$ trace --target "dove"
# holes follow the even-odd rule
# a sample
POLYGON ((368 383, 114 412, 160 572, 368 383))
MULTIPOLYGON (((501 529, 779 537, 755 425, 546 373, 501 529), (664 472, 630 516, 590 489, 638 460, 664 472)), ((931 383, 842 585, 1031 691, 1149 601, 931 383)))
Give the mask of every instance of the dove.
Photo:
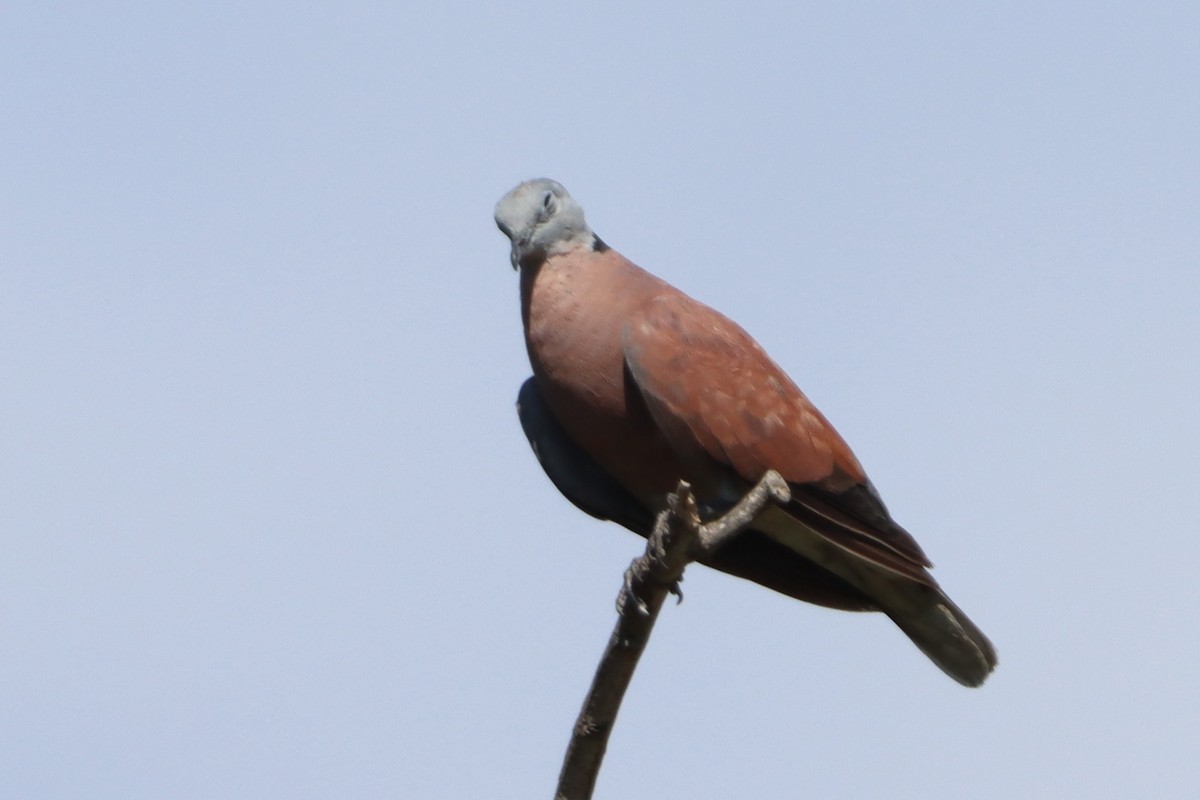
POLYGON ((706 565, 798 599, 834 609, 883 612, 948 676, 966 686, 980 686, 998 663, 994 647, 980 629, 953 603, 930 574, 931 563, 914 538, 894 520, 848 444, 793 381, 740 325, 631 262, 593 233, 578 202, 556 180, 536 179, 519 184, 496 203, 495 222, 511 243, 511 266, 519 271, 522 323, 533 376, 521 387, 517 406, 522 427, 548 477, 565 497, 588 514, 617 523, 645 537, 681 479, 688 481, 704 514, 714 517, 734 504, 770 469, 788 481, 792 499, 764 509, 747 528, 703 560, 706 565))

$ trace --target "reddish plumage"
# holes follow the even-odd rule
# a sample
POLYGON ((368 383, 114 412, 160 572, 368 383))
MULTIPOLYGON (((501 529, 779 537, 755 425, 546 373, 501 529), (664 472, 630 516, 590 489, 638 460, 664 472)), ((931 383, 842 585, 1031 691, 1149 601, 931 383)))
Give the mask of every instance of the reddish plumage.
POLYGON ((996 664, 994 651, 984 635, 946 598, 928 572, 929 562, 914 538, 892 520, 847 444, 788 376, 740 326, 600 244, 583 221, 582 211, 559 185, 548 181, 523 184, 497 205, 497 222, 514 243, 513 259, 521 269, 521 302, 527 347, 537 387, 555 422, 578 449, 647 511, 657 511, 680 479, 688 479, 701 503, 717 509, 737 499, 770 468, 779 472, 794 489, 789 506, 764 512, 739 544, 712 560, 712 565, 802 599, 841 608, 881 608, 953 678, 977 686, 996 664))

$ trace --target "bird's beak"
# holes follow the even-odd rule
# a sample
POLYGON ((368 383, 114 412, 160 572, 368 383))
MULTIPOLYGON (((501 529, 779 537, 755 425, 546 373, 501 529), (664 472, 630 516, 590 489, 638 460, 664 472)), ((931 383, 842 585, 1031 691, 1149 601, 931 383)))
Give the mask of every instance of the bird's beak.
POLYGON ((530 246, 530 236, 510 236, 512 244, 510 255, 510 260, 513 267, 514 271, 519 270, 522 259, 529 254, 530 246))
POLYGON ((509 226, 497 219, 496 220, 496 225, 507 238, 509 238, 511 245, 510 261, 515 272, 519 268, 520 254, 522 250, 522 243, 509 226))

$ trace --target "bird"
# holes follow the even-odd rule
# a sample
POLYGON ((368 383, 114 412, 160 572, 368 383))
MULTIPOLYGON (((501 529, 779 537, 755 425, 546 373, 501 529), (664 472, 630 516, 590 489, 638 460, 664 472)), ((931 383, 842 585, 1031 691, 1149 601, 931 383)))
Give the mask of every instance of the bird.
POLYGON ((788 481, 790 501, 766 507, 746 529, 701 561, 706 565, 806 602, 846 611, 881 611, 936 665, 965 687, 980 686, 997 665, 996 648, 930 575, 931 562, 912 535, 895 522, 850 447, 790 377, 740 325, 620 255, 590 229, 581 206, 558 181, 542 178, 522 182, 497 201, 493 219, 511 244, 510 263, 519 273, 522 324, 532 374, 518 392, 518 415, 526 437, 553 485, 580 510, 646 536, 680 480, 687 480, 704 515, 712 517, 731 507, 771 469, 788 481))

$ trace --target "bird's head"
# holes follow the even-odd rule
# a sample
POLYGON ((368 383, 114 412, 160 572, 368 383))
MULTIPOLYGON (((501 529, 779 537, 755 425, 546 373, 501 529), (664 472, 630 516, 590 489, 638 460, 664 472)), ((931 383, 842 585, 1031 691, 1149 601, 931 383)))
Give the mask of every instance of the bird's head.
POLYGON ((496 205, 494 214, 496 225, 512 242, 511 261, 514 269, 518 269, 522 264, 567 251, 579 245, 590 243, 595 237, 585 221, 583 209, 557 181, 543 178, 521 183, 502 197, 496 205))

